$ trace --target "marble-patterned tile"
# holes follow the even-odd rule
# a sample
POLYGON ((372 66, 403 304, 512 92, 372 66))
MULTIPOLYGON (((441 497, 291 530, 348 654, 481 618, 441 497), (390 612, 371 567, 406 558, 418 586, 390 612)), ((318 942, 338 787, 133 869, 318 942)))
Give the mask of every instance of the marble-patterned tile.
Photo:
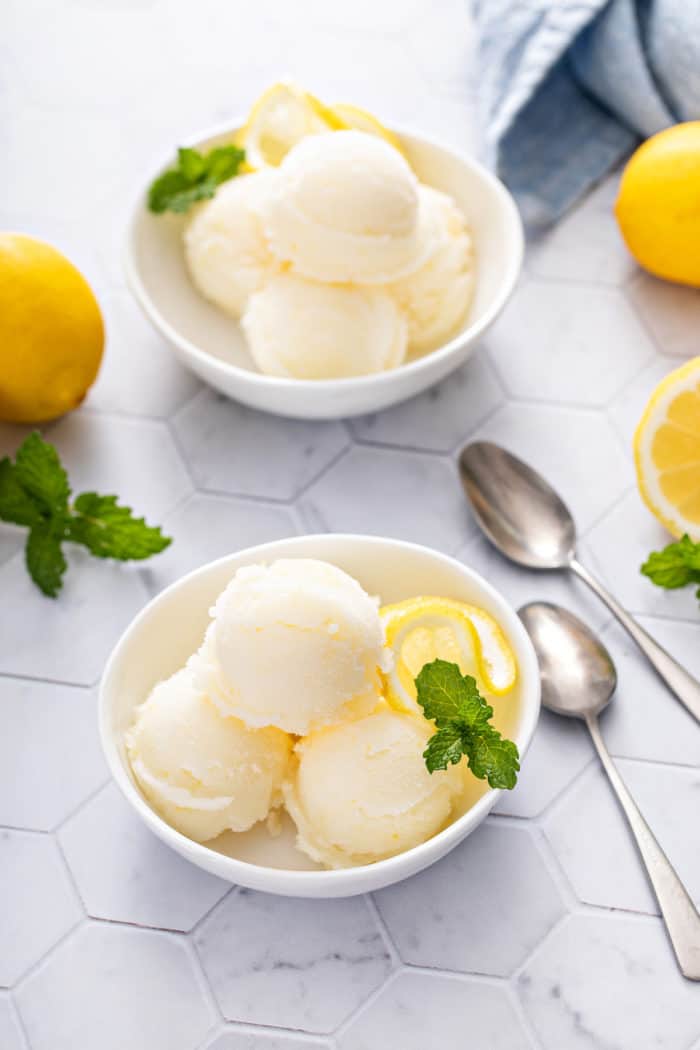
POLYGON ((0 997, 0 1046, 5 1050, 27 1050, 26 1043, 8 995, 3 993, 0 997))
POLYGON ((521 286, 486 338, 486 344, 506 389, 516 397, 589 406, 604 406, 616 392, 629 382, 654 354, 653 343, 621 292, 611 289, 529 280, 521 286))
POLYGON ((502 825, 496 820, 483 825, 441 861, 408 880, 375 893, 376 903, 403 960, 409 964, 506 977, 521 965, 564 913, 564 905, 528 830, 502 825))
POLYGON ((528 245, 527 262, 528 271, 540 277, 575 282, 621 285, 639 272, 635 262, 627 250, 613 216, 613 206, 620 176, 614 175, 607 179, 587 196, 582 202, 544 233, 532 239, 528 245))
POLYGON ((647 509, 635 487, 600 520, 586 536, 586 541, 604 580, 617 599, 631 612, 673 618, 695 620, 698 615, 698 599, 694 596, 697 588, 689 587, 676 590, 666 590, 653 584, 640 570, 650 553, 664 548, 673 539, 647 509))
POLYGON ((579 531, 583 534, 633 482, 631 470, 606 418, 597 412, 573 408, 511 403, 497 411, 477 433, 476 438, 490 440, 502 445, 538 470, 559 492, 574 514, 579 531))
MULTIPOLYGON (((612 703, 603 716, 603 725, 607 744, 613 754, 622 757, 654 760, 700 767, 700 733, 693 717, 662 682, 644 656, 622 628, 613 622, 602 631, 601 639, 612 655, 618 674, 618 685, 612 703)), ((694 624, 678 624, 673 627, 674 637, 684 642, 683 649, 678 655, 690 667, 698 645, 698 627, 694 624)), ((661 640, 655 627, 651 630, 661 640)))
POLYGON ((147 592, 137 572, 130 567, 94 558, 80 548, 66 544, 65 551, 68 567, 60 594, 54 601, 44 596, 28 576, 21 553, 0 567, 0 590, 6 602, 12 602, 13 615, 5 617, 0 635, 0 673, 46 679, 79 685, 92 685, 97 681, 109 652, 126 626, 147 600, 147 592))
POLYGON ((176 358, 163 336, 156 332, 126 293, 112 293, 102 301, 108 338, 99 376, 85 403, 87 408, 129 415, 160 418, 169 416, 197 392, 201 384, 176 358))
POLYGON ((331 900, 290 899, 241 890, 225 899, 205 920, 195 934, 195 943, 223 1015, 229 1020, 300 1029, 323 1034, 332 1031, 380 985, 390 970, 390 961, 379 930, 365 900, 358 898, 331 900))
POLYGON ((206 389, 189 402, 175 417, 173 423, 183 453, 200 488, 240 495, 257 496, 280 500, 291 499, 320 473, 347 445, 348 437, 342 424, 335 422, 313 422, 293 421, 257 412, 206 389))
POLYGON ((351 421, 351 428, 358 439, 365 442, 447 452, 454 448, 461 440, 465 440, 500 402, 502 396, 484 354, 479 352, 459 370, 437 385, 412 399, 374 414, 351 421))
POLYGON ((64 825, 59 834, 59 840, 88 914, 93 917, 186 932, 230 890, 230 884, 203 871, 177 855, 151 833, 135 815, 114 784, 110 784, 64 825))
POLYGON ((3 187, 3 197, 12 203, 15 215, 39 213, 60 215, 64 220, 78 223, 85 220, 86 202, 92 207, 97 207, 119 183, 119 165, 115 163, 114 123, 102 114, 87 114, 74 110, 68 119, 56 119, 56 115, 43 106, 23 104, 21 119, 4 121, 2 142, 4 159, 7 166, 3 187), (40 163, 36 151, 37 142, 41 143, 41 157, 65 158, 64 162, 52 166, 51 177, 47 177, 46 164, 40 163), (89 162, 69 163, 69 158, 79 158, 89 162))
POLYGON ((376 1050, 380 1047, 396 1046, 404 1050, 424 1050, 428 1048, 453 1046, 463 1038, 463 1045, 484 1050, 529 1050, 530 1044, 522 1028, 504 987, 460 977, 437 974, 408 972, 397 975, 371 1004, 357 1016, 338 1039, 339 1050, 376 1050))
POLYGON ((0 940, 0 986, 11 986, 82 918, 83 913, 56 845, 52 838, 46 835, 0 829, 0 940))
POLYGON ((441 457, 415 452, 362 447, 352 449, 304 494, 301 504, 312 527, 322 531, 362 533, 394 537, 428 545, 452 554, 476 528, 461 489, 454 464, 441 457))
POLYGON ((143 420, 109 417, 86 411, 79 411, 65 417, 47 431, 46 437, 57 449, 67 471, 74 494, 86 490, 117 494, 121 503, 126 503, 140 516, 145 516, 149 524, 161 524, 163 516, 187 494, 191 485, 166 424, 143 420))
POLYGON ((33 1050, 75 1050, 92 1047, 108 1050, 191 1050, 202 1042, 215 1021, 196 962, 181 936, 106 924, 88 923, 69 939, 22 985, 15 998, 33 1050))
POLYGON ((682 358, 696 356, 700 351, 700 341, 698 334, 700 327, 700 294, 698 290, 658 279, 641 270, 626 290, 628 295, 639 315, 650 331, 658 348, 662 353, 682 358))
POLYGON ((518 980, 519 993, 544 1050, 592 1050, 593 1046, 613 1050, 652 1046, 661 1050, 685 1050, 700 1031, 700 985, 682 978, 659 919, 588 914, 571 916, 557 929, 523 971, 518 980))
POLYGON ((92 792, 109 777, 97 734, 96 695, 91 691, 47 683, 0 677, 0 720, 2 727, 0 738, 0 825, 38 830, 50 830, 62 821, 92 792), (77 756, 77 761, 66 760, 69 755, 77 756))
POLYGON ((172 545, 143 569, 143 576, 150 590, 159 590, 184 574, 205 563, 248 547, 295 535, 298 531, 294 517, 286 507, 243 499, 197 493, 164 519, 164 529, 173 539, 172 545))
POLYGON ((522 766, 515 790, 504 792, 494 811, 499 814, 527 818, 537 816, 580 774, 593 757, 593 748, 583 725, 542 709, 537 728, 528 752, 522 760, 522 766))
MULTIPOLYGON (((596 764, 591 766, 544 822, 545 833, 580 900, 590 904, 619 909, 658 913, 658 907, 644 872, 626 821, 601 768, 596 764)), ((700 789, 700 769, 661 766, 618 759, 618 768, 644 816, 694 899, 700 906, 700 871, 696 862, 700 852, 700 823, 697 818, 700 789)))
POLYGON ((324 1040, 320 1040, 306 1036, 299 1036, 283 1033, 226 1030, 201 1050, 314 1050, 330 1050, 330 1044, 324 1040))
POLYGON ((622 391, 618 392, 607 408, 607 414, 620 437, 630 460, 633 456, 633 440, 635 431, 651 395, 656 387, 672 370, 672 362, 660 356, 655 356, 645 368, 640 371, 622 391))
MULTIPOLYGON (((549 601, 573 610, 595 629, 600 627, 611 617, 605 607, 575 575, 568 571, 546 571, 530 570, 515 564, 501 554, 481 535, 477 535, 459 551, 458 557, 466 565, 483 575, 516 609, 531 601, 549 601)), ((579 555, 585 562, 588 551, 586 543, 582 541, 579 545, 579 555)))
MULTIPOLYGON (((474 106, 468 94, 472 87, 471 78, 475 63, 474 58, 476 35, 474 26, 466 19, 464 31, 449 33, 445 31, 446 13, 451 3, 454 13, 454 22, 459 16, 459 0, 442 0, 443 17, 435 18, 435 8, 430 5, 426 13, 413 24, 404 28, 403 37, 406 48, 420 73, 435 92, 447 98, 470 103, 469 108, 473 114, 474 106), (436 62, 436 55, 440 56, 436 62)), ((443 106, 436 106, 431 98, 431 111, 436 112, 443 106)))

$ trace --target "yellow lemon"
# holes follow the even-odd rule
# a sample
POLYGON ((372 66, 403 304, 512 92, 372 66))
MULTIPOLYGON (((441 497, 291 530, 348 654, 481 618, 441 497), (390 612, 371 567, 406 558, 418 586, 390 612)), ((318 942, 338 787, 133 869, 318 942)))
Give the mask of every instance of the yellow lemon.
POLYGON ((635 433, 634 448, 637 475, 640 492, 649 509, 676 538, 686 533, 695 541, 700 541, 700 357, 696 357, 668 375, 653 392, 635 433))
POLYGON ((472 605, 445 598, 421 596, 381 608, 380 614, 385 630, 387 644, 394 654, 394 667, 385 677, 387 698, 397 709, 421 712, 416 700, 415 679, 423 666, 437 658, 456 663, 463 674, 473 675, 485 692, 499 696, 509 692, 516 682, 517 672, 514 655, 500 627, 488 613, 472 605))
POLYGON ((346 127, 340 118, 314 96, 293 84, 281 82, 267 89, 254 104, 246 122, 236 135, 235 142, 246 150, 246 165, 252 170, 279 165, 292 147, 307 135, 328 132, 346 127))
POLYGON ((630 251, 642 267, 659 277, 693 286, 700 286, 700 120, 676 125, 653 136, 635 152, 624 170, 615 207, 615 212, 622 235, 630 251))
POLYGON ((103 353, 104 333, 101 313, 90 287, 76 268, 56 249, 30 236, 14 233, 0 233, 0 420, 27 423, 51 420, 75 408, 82 400, 97 374, 103 353))

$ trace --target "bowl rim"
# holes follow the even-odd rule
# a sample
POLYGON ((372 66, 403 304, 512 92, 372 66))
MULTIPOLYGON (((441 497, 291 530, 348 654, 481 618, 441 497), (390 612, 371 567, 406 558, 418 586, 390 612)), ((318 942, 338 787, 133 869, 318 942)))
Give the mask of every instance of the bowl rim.
MULTIPOLYGON (((109 696, 110 682, 123 658, 123 651, 144 623, 177 589, 184 588, 190 580, 235 559, 262 560, 284 545, 295 547, 311 556, 315 543, 329 539, 377 548, 388 546, 437 559, 484 590, 499 608, 499 621, 506 620, 504 627, 509 638, 517 638, 519 672, 525 687, 522 702, 523 721, 517 738, 521 763, 532 741, 540 711, 540 677, 536 654, 529 637, 513 605, 480 574, 454 557, 421 544, 389 537, 347 533, 315 533, 289 537, 242 549, 205 563, 178 578, 152 598, 127 625, 111 652, 100 680, 98 696, 98 725, 101 744, 110 774, 125 798, 154 833, 182 854, 184 849, 192 863, 211 871, 207 861, 213 854, 230 873, 230 881, 243 885, 255 884, 266 891, 294 896, 325 896, 350 894, 337 891, 342 887, 364 882, 369 877, 378 885, 386 886, 428 866, 453 848, 486 817, 503 793, 503 789, 489 789, 464 813, 423 843, 390 857, 369 864, 339 869, 303 870, 270 867, 223 854, 189 838, 170 825, 147 803, 130 778, 120 757, 117 736, 111 729, 109 696), (246 879, 246 872, 256 873, 246 879)), ((298 555, 290 551, 280 556, 293 557, 298 555)))
MULTIPOLYGON (((380 389, 391 385, 398 376, 419 376, 457 353, 467 340, 472 343, 491 325, 510 298, 522 270, 525 243, 523 223, 513 196, 501 180, 477 160, 436 139, 418 132, 404 125, 393 125, 389 128, 401 139, 413 139, 432 148, 449 153, 489 186, 502 206, 512 233, 512 248, 502 275, 500 289, 480 320, 457 334, 441 346, 393 369, 369 375, 317 380, 270 376, 215 357, 181 334, 154 305, 144 285, 136 259, 136 228, 144 209, 145 189, 141 189, 129 213, 123 256, 123 265, 127 284, 148 319, 169 341, 200 364, 220 376, 235 376, 238 381, 253 388, 284 391, 317 391, 323 394, 380 389)), ((235 133, 245 119, 240 117, 184 137, 182 141, 185 146, 196 147, 212 139, 235 133)), ((172 162, 172 149, 166 158, 151 170, 146 187, 172 162)))

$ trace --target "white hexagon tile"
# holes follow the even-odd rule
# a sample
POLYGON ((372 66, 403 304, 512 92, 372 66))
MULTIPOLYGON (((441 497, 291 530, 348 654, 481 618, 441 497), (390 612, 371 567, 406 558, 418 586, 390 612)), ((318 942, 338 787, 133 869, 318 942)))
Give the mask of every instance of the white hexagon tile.
MULTIPOLYGON (((456 459, 463 442, 481 437, 501 443, 540 469, 561 492, 576 517, 582 558, 672 653, 700 676, 700 610, 692 591, 661 592, 638 573, 647 553, 668 541, 636 494, 632 435, 649 395, 665 373, 699 351, 700 293, 658 281, 634 267, 610 215, 619 177, 611 175, 554 228, 528 242, 524 279, 506 312, 469 361, 435 388, 397 407, 353 420, 307 424, 265 415, 226 400, 186 372, 142 316, 125 287, 121 262, 125 224, 145 174, 185 136, 242 112, 264 87, 287 74, 328 99, 344 98, 471 152, 480 149, 472 29, 462 0, 392 3, 258 0, 255 4, 158 0, 48 5, 41 0, 8 0, 11 17, 0 42, 4 112, 0 140, 6 171, 0 228, 21 228, 64 249, 88 276, 104 308, 109 341, 102 373, 81 410, 43 429, 62 454, 74 488, 114 492, 174 538, 169 550, 140 566, 113 566, 72 548, 62 596, 49 602, 31 585, 23 565, 23 530, 0 524, 0 1050, 425 1050, 456 1045, 495 1050, 700 1050, 700 987, 680 977, 628 831, 582 726, 544 712, 515 793, 505 793, 482 828, 431 869, 371 897, 321 902, 278 898, 241 890, 189 865, 143 828, 109 778, 97 739, 96 686, 106 658, 124 628, 147 600, 185 572, 236 549, 307 531, 360 531, 417 541, 454 555, 491 581, 516 606, 539 597, 576 610, 600 633, 619 670, 617 696, 601 721, 603 733, 641 807, 696 899, 700 899, 698 820, 700 732, 600 603, 570 575, 527 572, 507 563, 480 535, 458 484, 456 459)), ((0 456, 13 453, 30 428, 0 425, 0 456)))
POLYGON ((204 969, 223 1014, 229 1020, 281 1026, 316 1033, 332 1032, 383 982, 392 967, 389 954, 375 917, 365 900, 358 898, 330 901, 281 898, 242 889, 228 896, 201 924, 194 939, 204 969))

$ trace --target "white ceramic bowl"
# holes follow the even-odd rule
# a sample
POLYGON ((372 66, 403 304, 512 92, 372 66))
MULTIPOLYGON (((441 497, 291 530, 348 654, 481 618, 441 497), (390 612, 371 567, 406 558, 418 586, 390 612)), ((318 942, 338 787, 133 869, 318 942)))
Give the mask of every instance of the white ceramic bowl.
MULTIPOLYGON (((330 419, 372 412, 403 400, 431 386, 465 361, 482 335, 502 310, 517 281, 523 257, 522 225, 513 199, 501 182, 475 161, 417 135, 397 131, 410 161, 421 181, 451 194, 465 214, 473 232, 476 255, 476 287, 474 301, 463 329, 445 345, 396 369, 375 375, 335 380, 299 380, 264 376, 255 369, 239 324, 205 301, 192 285, 186 270, 182 245, 183 216, 150 214, 145 204, 145 189, 159 172, 151 172, 134 211, 128 233, 125 267, 128 283, 147 316, 171 344, 179 360, 214 388, 247 405, 280 415, 305 419, 330 419)), ((232 140, 231 126, 207 132, 189 143, 203 150, 232 140)), ((159 170, 172 163, 171 155, 159 170)))
POLYGON ((236 570, 242 565, 284 557, 310 557, 328 560, 357 578, 369 593, 380 595, 383 602, 393 602, 420 594, 437 594, 481 605, 499 621, 512 644, 519 667, 519 681, 514 698, 518 708, 513 736, 523 757, 536 727, 540 703, 539 673, 536 657, 528 636, 514 610, 481 576, 453 559, 423 547, 391 539, 349 535, 314 535, 283 540, 251 548, 203 566, 176 582, 149 603, 126 630, 109 659, 102 679, 99 701, 99 722, 103 748, 113 777, 133 809, 157 836, 188 860, 219 877, 244 886, 281 895, 305 897, 339 897, 368 892, 407 878, 439 859, 479 825, 502 793, 474 780, 474 802, 448 826, 425 843, 392 858, 361 867, 332 871, 322 870, 295 848, 293 824, 286 815, 282 835, 272 839, 262 824, 243 834, 225 833, 211 847, 191 841, 163 821, 143 798, 131 773, 124 748, 124 732, 132 723, 135 707, 144 700, 154 684, 180 667, 201 642, 211 605, 236 570))

